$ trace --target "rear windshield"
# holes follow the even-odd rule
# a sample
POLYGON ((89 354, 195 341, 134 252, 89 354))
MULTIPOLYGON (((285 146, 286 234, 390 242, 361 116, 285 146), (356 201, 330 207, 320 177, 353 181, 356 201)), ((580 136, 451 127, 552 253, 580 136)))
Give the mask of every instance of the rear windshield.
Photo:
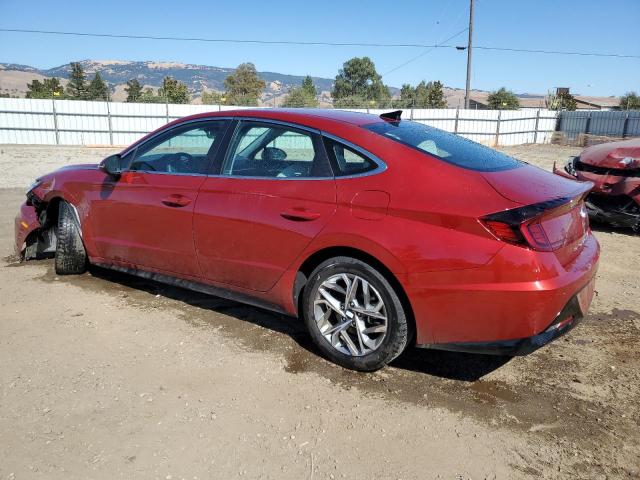
POLYGON ((434 156, 442 160, 460 167, 476 171, 489 172, 513 169, 523 165, 520 161, 487 147, 459 136, 431 127, 416 122, 406 121, 390 122, 384 121, 362 126, 363 128, 434 156))

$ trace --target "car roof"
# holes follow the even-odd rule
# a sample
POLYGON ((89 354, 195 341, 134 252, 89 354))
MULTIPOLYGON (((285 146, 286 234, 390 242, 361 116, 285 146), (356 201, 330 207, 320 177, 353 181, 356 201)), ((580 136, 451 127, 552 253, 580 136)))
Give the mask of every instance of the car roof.
POLYGON ((231 117, 247 117, 286 121, 313 127, 321 120, 326 120, 358 126, 384 121, 378 116, 361 112, 327 109, 296 109, 265 108, 263 109, 243 109, 214 112, 210 112, 194 115, 180 119, 178 122, 200 118, 231 117))
POLYGON ((384 121, 378 116, 361 112, 327 109, 290 109, 268 108, 249 108, 219 111, 206 112, 177 119, 144 136, 123 150, 120 155, 126 154, 155 135, 168 129, 188 121, 231 117, 276 120, 300 125, 319 130, 334 127, 338 130, 343 125, 360 126, 384 121))

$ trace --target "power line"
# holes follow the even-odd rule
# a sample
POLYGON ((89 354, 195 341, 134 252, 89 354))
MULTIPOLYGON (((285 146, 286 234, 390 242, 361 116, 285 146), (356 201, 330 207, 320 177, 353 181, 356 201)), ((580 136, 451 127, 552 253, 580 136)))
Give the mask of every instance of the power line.
MULTIPOLYGON (((446 33, 442 34, 436 43, 436 46, 432 47, 425 51, 413 57, 399 65, 389 70, 381 75, 381 79, 382 78, 389 74, 394 72, 415 61, 421 58, 434 50, 438 46, 444 45, 447 42, 467 31, 467 27, 459 32, 451 36, 444 40, 442 40, 446 33)), ((459 15, 453 23, 452 26, 455 26, 460 18, 462 13, 464 13, 463 9, 459 15)), ((451 5, 448 2, 445 6, 451 5)), ((456 46, 457 49, 461 48, 456 46)), ((444 8, 442 12, 444 14, 444 8)))
POLYGON ((549 54, 565 55, 586 56, 607 57, 640 59, 640 55, 633 55, 609 53, 587 52, 563 51, 550 50, 532 49, 520 49, 516 48, 500 47, 478 46, 474 45, 473 49, 515 52, 549 54))
MULTIPOLYGON (((438 43, 427 50, 413 57, 401 64, 382 74, 381 77, 384 77, 389 74, 396 71, 401 68, 421 58, 440 46, 438 43)), ((469 30, 466 28, 464 29, 445 40, 443 43, 449 41, 463 33, 469 30)))
POLYGON ((436 43, 440 44, 443 43, 441 40, 444 36, 455 28, 458 24, 458 23, 464 14, 466 10, 464 8, 460 9, 458 15, 454 21, 455 22, 451 23, 451 28, 441 35, 436 43))
MULTIPOLYGON (((107 34, 84 32, 74 32, 19 29, 0 28, 0 32, 36 34, 112 38, 175 41, 201 42, 252 44, 271 44, 309 46, 365 47, 402 48, 461 48, 457 45, 439 44, 397 43, 337 42, 313 41, 298 41, 247 39, 223 39, 192 37, 157 36, 145 35, 115 34, 107 34)), ((474 49, 526 53, 585 56, 623 58, 640 59, 640 55, 633 55, 610 53, 532 49, 484 46, 474 45, 474 49)))
MULTIPOLYGON (((224 39, 193 37, 158 36, 144 35, 116 34, 110 34, 83 32, 49 31, 41 30, 17 29, 12 29, 0 28, 0 32, 45 34, 54 35, 114 38, 157 40, 199 42, 229 43, 252 44, 272 44, 289 45, 312 46, 381 47, 401 48, 428 48, 439 47, 439 45, 413 44, 398 44, 376 43, 354 42, 336 42, 314 41, 297 41, 246 39, 224 39)), ((451 48, 456 48, 452 45, 441 45, 442 47, 451 48)))

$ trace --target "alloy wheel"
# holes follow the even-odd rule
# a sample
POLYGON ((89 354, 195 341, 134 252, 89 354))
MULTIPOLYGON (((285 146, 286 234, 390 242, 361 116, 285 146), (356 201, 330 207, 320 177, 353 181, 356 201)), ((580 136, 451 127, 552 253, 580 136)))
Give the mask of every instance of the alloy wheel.
POLYGON ((341 273, 332 276, 327 279, 319 286, 314 299, 314 318, 321 334, 335 349, 344 354, 352 356, 364 356, 376 350, 382 343, 386 335, 388 326, 387 311, 382 296, 370 283, 360 276, 349 273, 341 273))

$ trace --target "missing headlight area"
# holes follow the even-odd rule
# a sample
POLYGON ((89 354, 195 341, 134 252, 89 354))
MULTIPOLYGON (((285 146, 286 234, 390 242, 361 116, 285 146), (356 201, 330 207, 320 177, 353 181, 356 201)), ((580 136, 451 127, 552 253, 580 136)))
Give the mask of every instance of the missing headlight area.
POLYGON ((30 191, 27 195, 27 205, 33 205, 37 214, 38 222, 40 226, 32 231, 25 240, 25 246, 22 257, 23 260, 46 258, 54 256, 56 250, 57 238, 57 224, 58 202, 52 202, 48 204, 43 202, 30 191))

